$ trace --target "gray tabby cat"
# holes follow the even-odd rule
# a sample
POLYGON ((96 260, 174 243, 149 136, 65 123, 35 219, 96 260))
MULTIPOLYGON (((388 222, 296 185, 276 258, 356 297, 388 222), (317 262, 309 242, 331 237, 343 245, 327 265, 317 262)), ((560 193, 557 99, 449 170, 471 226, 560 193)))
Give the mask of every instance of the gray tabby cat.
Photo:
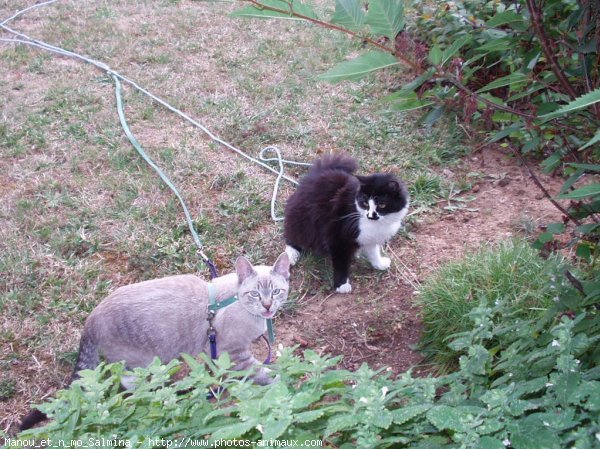
MULTIPOLYGON (((92 312, 85 323, 81 339, 78 359, 72 376, 73 380, 79 378, 78 371, 85 369, 94 369, 103 357, 108 362, 124 361, 127 368, 146 367, 157 356, 164 364, 179 357, 181 353, 196 355, 202 352, 209 352, 207 311, 209 302, 209 284, 194 275, 178 275, 120 287, 101 302, 92 312)), ((247 259, 240 255, 235 264, 236 272, 212 280, 217 303, 237 294, 238 301, 217 311, 212 323, 216 331, 218 355, 228 351, 236 370, 245 370, 255 367, 254 382, 263 385, 274 381, 265 367, 251 355, 250 344, 266 331, 266 318, 272 318, 287 298, 289 286, 289 256, 284 252, 278 258, 273 267, 263 266, 253 267, 247 259)), ((46 417, 40 412, 35 410, 23 420, 21 428, 26 429, 46 417)), ((122 383, 127 388, 134 387, 130 379, 123 379, 122 383)))

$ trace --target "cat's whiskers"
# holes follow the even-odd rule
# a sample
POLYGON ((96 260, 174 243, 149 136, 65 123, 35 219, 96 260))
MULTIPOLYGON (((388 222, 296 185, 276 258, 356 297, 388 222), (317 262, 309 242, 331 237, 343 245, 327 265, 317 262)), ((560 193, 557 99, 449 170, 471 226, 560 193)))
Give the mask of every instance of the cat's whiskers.
POLYGON ((340 221, 349 218, 356 218, 361 219, 359 218, 363 215, 360 212, 356 211, 343 216, 337 218, 335 221, 340 221))

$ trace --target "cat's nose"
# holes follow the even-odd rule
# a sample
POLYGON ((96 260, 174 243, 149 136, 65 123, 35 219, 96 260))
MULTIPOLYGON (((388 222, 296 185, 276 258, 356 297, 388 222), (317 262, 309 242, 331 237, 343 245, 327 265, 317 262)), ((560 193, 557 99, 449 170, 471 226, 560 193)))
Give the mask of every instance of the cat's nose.
POLYGON ((263 303, 263 307, 268 311, 269 311, 272 305, 272 303, 263 303))
POLYGON ((372 220, 378 220, 380 218, 379 215, 375 212, 367 214, 367 217, 372 220))

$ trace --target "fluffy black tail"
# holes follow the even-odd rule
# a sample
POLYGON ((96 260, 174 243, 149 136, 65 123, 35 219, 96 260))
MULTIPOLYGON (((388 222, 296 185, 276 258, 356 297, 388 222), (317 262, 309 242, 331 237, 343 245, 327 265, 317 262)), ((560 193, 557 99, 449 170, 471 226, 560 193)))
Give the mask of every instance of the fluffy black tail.
POLYGON ((358 164, 356 160, 347 154, 341 153, 331 153, 316 160, 311 166, 309 172, 312 173, 318 173, 327 170, 340 170, 352 174, 358 169, 358 164))
POLYGON ((47 419, 47 415, 36 409, 32 409, 22 420, 20 426, 20 430, 23 431, 31 428, 38 423, 47 419))
MULTIPOLYGON (((94 369, 99 363, 99 356, 97 348, 91 336, 84 329, 84 334, 81 339, 78 357, 75 367, 72 374, 70 383, 79 378, 79 371, 83 369, 94 369)), ((20 426, 20 430, 23 431, 31 428, 40 422, 47 419, 47 415, 36 409, 32 409, 22 420, 20 426)))

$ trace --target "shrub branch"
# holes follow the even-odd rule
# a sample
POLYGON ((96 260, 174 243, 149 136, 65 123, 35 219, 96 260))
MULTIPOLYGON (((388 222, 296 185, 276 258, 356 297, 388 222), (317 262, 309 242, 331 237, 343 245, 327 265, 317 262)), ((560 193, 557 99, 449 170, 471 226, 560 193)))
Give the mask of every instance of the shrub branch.
POLYGON ((581 223, 578 219, 574 217, 563 207, 555 200, 542 183, 537 176, 529 166, 520 151, 516 150, 511 144, 511 148, 514 154, 518 157, 520 161, 527 170, 531 178, 536 185, 542 192, 547 199, 566 217, 576 225, 581 225, 581 223))
POLYGON ((396 54, 394 50, 370 38, 343 27, 295 12, 291 3, 289 10, 280 9, 263 4, 256 0, 241 0, 251 4, 255 7, 262 10, 262 9, 292 16, 318 25, 329 29, 333 29, 359 39, 393 55, 401 61, 416 70, 418 74, 424 73, 424 69, 420 65, 401 55, 396 54))
POLYGON ((538 38, 543 51, 549 63, 552 70, 562 86, 568 94, 573 100, 577 98, 577 94, 571 84, 568 80, 562 68, 557 60, 554 52, 551 47, 549 40, 542 24, 542 13, 534 0, 527 0, 527 4, 531 17, 533 27, 538 38))

